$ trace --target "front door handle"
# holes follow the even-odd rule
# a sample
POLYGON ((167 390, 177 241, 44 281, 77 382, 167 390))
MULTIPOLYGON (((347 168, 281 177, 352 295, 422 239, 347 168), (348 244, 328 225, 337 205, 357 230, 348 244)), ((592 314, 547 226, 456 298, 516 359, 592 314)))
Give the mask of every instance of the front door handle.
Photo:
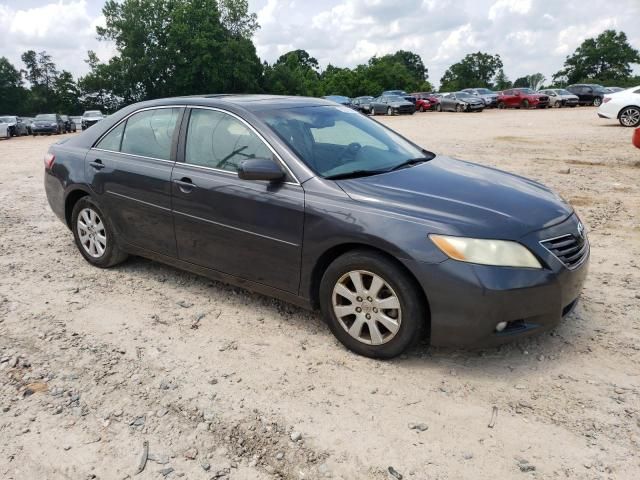
POLYGON ((194 188, 198 187, 193 183, 191 179, 187 177, 184 177, 178 180, 174 180, 174 182, 179 188, 183 193, 190 193, 194 188))
POLYGON ((105 166, 100 159, 96 159, 95 161, 89 163, 91 167, 92 167, 97 170, 100 170, 104 168, 105 166))

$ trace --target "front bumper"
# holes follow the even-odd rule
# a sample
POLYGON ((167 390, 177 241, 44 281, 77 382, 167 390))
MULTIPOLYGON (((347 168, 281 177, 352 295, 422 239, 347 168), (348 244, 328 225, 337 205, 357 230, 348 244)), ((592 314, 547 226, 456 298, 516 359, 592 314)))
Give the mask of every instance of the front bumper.
POLYGON ((33 126, 32 129, 32 133, 54 133, 58 131, 58 125, 54 125, 56 126, 33 126))
POLYGON ((407 265, 413 272, 424 289, 428 301, 431 319, 430 340, 434 346, 481 347, 493 346, 552 329, 575 307, 588 272, 589 254, 588 249, 580 264, 571 270, 541 245, 539 241, 577 231, 578 218, 573 215, 559 225, 526 235, 520 241, 538 257, 544 268, 536 269, 485 266, 447 260, 439 264, 411 263, 407 265), (496 333, 496 324, 503 321, 510 323, 504 331, 496 333))

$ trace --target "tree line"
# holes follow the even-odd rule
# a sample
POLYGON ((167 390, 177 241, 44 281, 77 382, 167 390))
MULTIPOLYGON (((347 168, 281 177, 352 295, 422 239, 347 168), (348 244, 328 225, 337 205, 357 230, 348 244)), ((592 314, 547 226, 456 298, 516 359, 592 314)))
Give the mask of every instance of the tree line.
MULTIPOLYGON (((97 28, 98 39, 114 43, 117 54, 107 62, 101 62, 94 52, 89 51, 87 57, 88 73, 76 80, 69 71, 59 71, 49 53, 30 50, 21 54, 23 68, 18 69, 4 57, 0 57, 0 113, 30 115, 41 112, 79 113, 84 109, 95 108, 110 112, 134 102, 161 97, 207 93, 265 93, 314 96, 336 94, 348 96, 377 95, 383 90, 400 88, 409 91, 433 91, 427 68, 418 54, 403 50, 383 56, 374 56, 367 62, 352 68, 330 65, 321 70, 317 60, 304 50, 296 50, 283 54, 272 65, 259 59, 252 38, 259 26, 255 14, 248 11, 248 0, 108 0, 103 7, 105 26, 97 28)), ((563 68, 555 74, 547 86, 563 86, 571 83, 586 82, 607 85, 630 86, 640 84, 640 77, 632 75, 632 64, 640 63, 640 53, 630 45, 624 32, 605 30, 602 34, 584 41, 566 60, 563 68)), ((547 81, 541 73, 535 73, 510 81, 505 73, 502 59, 496 54, 477 52, 469 54, 446 70, 440 81, 440 91, 454 91, 469 87, 483 87, 498 90, 514 87, 542 88, 547 81)))

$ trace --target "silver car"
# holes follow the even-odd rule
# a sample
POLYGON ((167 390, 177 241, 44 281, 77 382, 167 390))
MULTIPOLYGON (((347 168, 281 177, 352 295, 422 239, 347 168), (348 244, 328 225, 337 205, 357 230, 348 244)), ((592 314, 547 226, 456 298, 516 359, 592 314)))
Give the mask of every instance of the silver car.
POLYGON ((8 125, 8 129, 11 136, 21 136, 29 134, 27 125, 21 117, 8 115, 10 116, 0 116, 0 123, 5 123, 8 125))
POLYGON ((461 90, 477 97, 481 98, 484 102, 487 108, 496 108, 497 106, 498 97, 497 93, 489 89, 485 88, 469 88, 461 90))
POLYGON ((547 95, 549 98, 549 108, 554 107, 558 108, 565 107, 574 107, 578 105, 579 97, 564 89, 546 89, 539 92, 539 93, 547 95))

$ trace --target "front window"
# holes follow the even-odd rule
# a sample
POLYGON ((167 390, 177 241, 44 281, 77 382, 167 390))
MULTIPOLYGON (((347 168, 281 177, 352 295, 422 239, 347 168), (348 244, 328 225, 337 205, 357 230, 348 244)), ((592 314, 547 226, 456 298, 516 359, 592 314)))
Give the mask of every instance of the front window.
POLYGON ((273 154, 263 141, 245 124, 231 115, 219 111, 204 109, 194 109, 190 116, 187 134, 185 154, 185 162, 194 165, 236 172, 241 162, 247 159, 258 158, 273 158, 273 154))
POLYGON ((56 115, 54 114, 40 114, 35 117, 36 120, 55 121, 56 121, 56 115))
POLYGON ((368 175, 382 173, 415 161, 425 161, 433 158, 433 154, 420 149, 380 124, 350 109, 343 107, 317 106, 319 107, 302 107, 259 112, 258 114, 271 128, 314 172, 326 178, 368 175))

